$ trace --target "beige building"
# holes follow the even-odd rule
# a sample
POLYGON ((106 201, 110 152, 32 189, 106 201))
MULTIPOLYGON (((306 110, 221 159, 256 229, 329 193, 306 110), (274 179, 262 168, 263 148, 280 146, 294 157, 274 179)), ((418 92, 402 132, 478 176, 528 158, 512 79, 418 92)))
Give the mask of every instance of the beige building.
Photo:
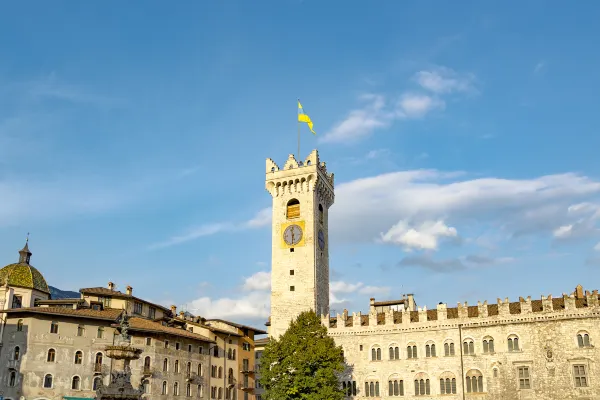
MULTIPOLYGON (((340 381, 349 398, 368 398, 391 399, 399 397, 422 398, 517 400, 600 399, 600 354, 595 345, 600 338, 600 308, 598 291, 584 291, 580 285, 572 294, 557 297, 543 296, 538 300, 520 298, 519 301, 499 300, 491 305, 485 302, 470 306, 465 303, 453 308, 441 303, 429 310, 426 306, 418 307, 413 296, 408 295, 399 300, 377 302, 372 298, 368 313, 346 311, 331 317, 325 295, 329 289, 328 244, 328 211, 334 200, 333 177, 314 150, 304 162, 299 162, 291 154, 282 169, 271 159, 266 160, 266 186, 273 199, 272 238, 272 279, 271 316, 268 323, 270 336, 278 337, 287 329, 290 319, 302 312, 311 309, 322 315, 322 321, 337 344, 343 346, 347 367, 340 381)), ((262 340, 257 348, 257 360, 264 345, 262 340)))
POLYGON ((209 320, 181 313, 177 315, 175 305, 169 309, 134 296, 132 287, 127 286, 125 292, 118 291, 112 281, 105 287, 81 288, 79 298, 67 299, 50 299, 50 290, 42 274, 30 264, 31 254, 27 244, 20 254, 18 263, 8 265, 0 270, 0 392, 4 400, 86 399, 93 398, 98 385, 109 384, 112 361, 104 355, 105 346, 112 344, 116 333, 116 322, 124 310, 131 316, 129 320, 132 345, 143 350, 141 358, 132 362, 132 385, 144 387, 145 397, 153 399, 200 398, 206 399, 247 400, 253 399, 253 380, 249 380, 248 365, 254 365, 254 335, 267 332, 222 320, 209 320))

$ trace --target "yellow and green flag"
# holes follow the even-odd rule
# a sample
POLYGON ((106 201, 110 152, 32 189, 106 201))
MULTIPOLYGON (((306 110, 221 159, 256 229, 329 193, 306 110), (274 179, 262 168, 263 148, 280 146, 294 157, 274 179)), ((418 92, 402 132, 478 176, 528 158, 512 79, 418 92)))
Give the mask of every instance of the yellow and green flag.
POLYGON ((316 135, 316 133, 313 129, 313 123, 308 115, 305 114, 303 110, 302 106, 299 100, 298 101, 298 122, 306 122, 311 132, 316 135))

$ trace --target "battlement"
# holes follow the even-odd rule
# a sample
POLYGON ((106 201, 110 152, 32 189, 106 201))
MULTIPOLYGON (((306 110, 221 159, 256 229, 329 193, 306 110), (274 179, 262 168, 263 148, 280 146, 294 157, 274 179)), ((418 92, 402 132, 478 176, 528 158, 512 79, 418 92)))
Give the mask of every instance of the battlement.
POLYGON ((298 161, 293 154, 290 154, 282 169, 270 158, 266 158, 266 188, 273 197, 277 197, 285 193, 317 190, 326 198, 329 205, 333 204, 334 196, 334 173, 327 173, 326 163, 319 160, 318 152, 315 148, 304 161, 298 161))
POLYGON ((557 314, 568 315, 586 313, 596 313, 600 318, 600 297, 597 290, 583 292, 582 286, 578 285, 575 291, 569 295, 564 294, 560 297, 554 298, 550 295, 546 296, 542 295, 540 300, 532 300, 530 296, 525 299, 521 296, 518 302, 510 302, 508 298, 502 299, 498 298, 496 304, 489 304, 485 300, 482 304, 479 300, 477 305, 469 306, 466 302, 457 304, 457 307, 449 307, 444 303, 439 303, 436 308, 428 310, 426 306, 418 307, 415 311, 408 308, 398 311, 391 308, 383 312, 378 306, 387 302, 376 303, 372 298, 369 313, 364 315, 360 312, 349 314, 347 310, 333 317, 328 315, 321 315, 322 324, 331 329, 357 328, 368 327, 398 325, 408 328, 412 324, 420 328, 437 325, 442 321, 452 320, 457 323, 463 323, 478 322, 484 320, 492 321, 510 319, 520 320, 526 316, 557 314))

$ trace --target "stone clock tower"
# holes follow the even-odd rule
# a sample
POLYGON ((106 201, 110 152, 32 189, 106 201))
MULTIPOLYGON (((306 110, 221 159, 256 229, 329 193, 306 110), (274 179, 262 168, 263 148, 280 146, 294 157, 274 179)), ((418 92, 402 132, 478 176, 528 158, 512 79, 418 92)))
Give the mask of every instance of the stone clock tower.
POLYGON ((273 198, 272 217, 271 324, 269 331, 270 336, 278 337, 286 331, 290 322, 302 311, 313 310, 319 315, 329 313, 329 299, 328 210, 334 201, 334 178, 332 173, 327 173, 325 163, 319 161, 318 152, 314 150, 303 163, 298 161, 291 154, 282 169, 271 159, 266 159, 266 188, 273 198))

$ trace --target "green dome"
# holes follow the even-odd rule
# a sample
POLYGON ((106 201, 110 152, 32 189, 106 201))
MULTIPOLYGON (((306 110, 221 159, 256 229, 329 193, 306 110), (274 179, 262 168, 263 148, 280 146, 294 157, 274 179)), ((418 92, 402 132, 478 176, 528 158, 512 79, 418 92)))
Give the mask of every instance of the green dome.
POLYGON ((6 281, 9 286, 13 286, 30 289, 34 289, 45 293, 50 294, 50 291, 46 281, 42 274, 34 267, 26 263, 16 263, 14 264, 10 264, 1 269, 0 270, 0 283, 6 281))

